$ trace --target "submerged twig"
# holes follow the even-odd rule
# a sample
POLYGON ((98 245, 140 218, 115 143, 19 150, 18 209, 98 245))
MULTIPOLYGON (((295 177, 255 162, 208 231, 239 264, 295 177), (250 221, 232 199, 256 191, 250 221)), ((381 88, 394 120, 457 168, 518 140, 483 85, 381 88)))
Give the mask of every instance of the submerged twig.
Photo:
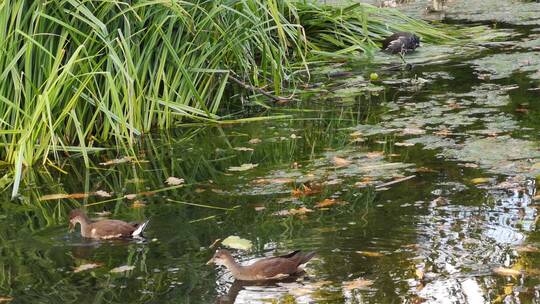
POLYGON ((167 199, 167 201, 176 203, 188 205, 193 206, 202 207, 211 209, 215 209, 229 211, 231 211, 235 208, 227 208, 214 206, 201 204, 191 203, 180 201, 173 200, 171 199, 167 199))

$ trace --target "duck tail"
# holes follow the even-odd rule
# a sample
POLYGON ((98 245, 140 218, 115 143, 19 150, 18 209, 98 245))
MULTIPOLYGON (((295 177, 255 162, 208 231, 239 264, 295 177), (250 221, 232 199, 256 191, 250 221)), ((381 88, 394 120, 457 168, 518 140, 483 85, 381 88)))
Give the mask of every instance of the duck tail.
POLYGON ((144 236, 142 235, 144 230, 148 224, 149 222, 149 220, 146 221, 139 225, 137 227, 133 232, 132 235, 132 237, 140 237, 144 236))
POLYGON ((304 254, 303 253, 299 261, 299 264, 297 265, 301 265, 306 263, 315 256, 316 252, 312 251, 313 252, 309 252, 304 254))

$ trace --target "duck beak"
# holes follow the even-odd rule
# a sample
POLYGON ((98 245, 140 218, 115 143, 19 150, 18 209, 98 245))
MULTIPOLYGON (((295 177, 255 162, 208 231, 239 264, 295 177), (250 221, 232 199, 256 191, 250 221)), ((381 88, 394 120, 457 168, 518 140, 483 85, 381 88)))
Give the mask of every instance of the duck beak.
POLYGON ((206 264, 206 265, 210 265, 214 264, 214 258, 211 258, 206 264))

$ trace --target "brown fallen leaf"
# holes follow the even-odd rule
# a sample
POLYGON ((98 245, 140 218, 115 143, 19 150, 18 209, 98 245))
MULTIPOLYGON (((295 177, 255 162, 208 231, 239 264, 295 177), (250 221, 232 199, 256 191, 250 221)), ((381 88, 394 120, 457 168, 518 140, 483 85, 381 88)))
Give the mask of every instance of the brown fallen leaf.
POLYGON ((169 185, 173 185, 172 186, 183 184, 185 182, 183 178, 179 178, 171 176, 170 178, 169 176, 165 182, 169 185))
POLYGON ((344 288, 348 290, 359 289, 368 289, 369 286, 373 285, 373 281, 360 278, 357 279, 352 281, 348 281, 344 282, 344 288))
POLYGON ((385 255, 383 254, 378 252, 364 251, 356 251, 356 253, 357 253, 364 256, 369 257, 381 257, 385 255))
POLYGON ((332 158, 332 161, 337 168, 345 167, 351 164, 351 160, 350 162, 349 160, 339 157, 336 156, 332 158))
POLYGON ((421 282, 424 279, 425 275, 423 269, 417 268, 415 271, 415 275, 421 282))
POLYGON ((368 152, 366 155, 366 157, 371 159, 380 157, 384 156, 384 152, 382 151, 371 151, 373 152, 368 152))
POLYGON ((324 208, 332 206, 336 204, 338 202, 334 199, 326 199, 320 202, 315 205, 316 208, 324 208))
POLYGON ((540 252, 540 248, 530 245, 525 245, 523 246, 519 246, 515 248, 518 252, 540 252))
POLYGON ((136 266, 125 265, 124 266, 120 266, 112 269, 109 271, 112 273, 120 273, 130 271, 134 269, 135 267, 136 266))
POLYGON ((292 194, 295 197, 299 197, 313 195, 321 192, 322 190, 322 186, 320 185, 312 185, 311 187, 304 185, 302 185, 301 188, 299 188, 293 189, 292 194))
POLYGON ((443 129, 442 129, 436 132, 434 132, 435 135, 444 136, 452 135, 453 134, 449 129, 445 128, 443 129))
POLYGON ((493 269, 493 272, 496 274, 504 276, 516 276, 521 274, 521 271, 515 269, 502 267, 498 267, 493 269))
POLYGON ((89 264, 84 264, 80 265, 75 268, 74 268, 73 272, 76 273, 92 269, 99 267, 100 267, 104 264, 98 263, 87 263, 89 264))

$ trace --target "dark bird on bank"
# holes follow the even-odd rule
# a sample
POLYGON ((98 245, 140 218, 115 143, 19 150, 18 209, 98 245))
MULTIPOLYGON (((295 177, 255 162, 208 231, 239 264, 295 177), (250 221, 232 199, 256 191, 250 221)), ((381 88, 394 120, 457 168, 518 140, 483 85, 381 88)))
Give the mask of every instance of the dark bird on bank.
POLYGON ((237 262, 236 262, 228 250, 220 249, 222 250, 217 250, 213 257, 209 260, 207 264, 223 265, 230 271, 237 280, 246 281, 252 281, 275 280, 286 278, 302 272, 300 266, 308 262, 315 254, 315 252, 304 253, 298 250, 285 255, 273 257, 264 258, 244 267, 237 262))
POLYGON ((76 224, 80 224, 81 228, 81 235, 86 238, 99 239, 129 238, 138 237, 142 237, 142 233, 146 227, 149 221, 140 224, 138 223, 129 223, 119 220, 111 220, 91 221, 83 211, 79 209, 75 209, 70 212, 69 221, 69 227, 71 231, 75 228, 76 224))
POLYGON ((386 38, 382 43, 382 49, 387 52, 395 54, 399 53, 402 55, 409 52, 413 52, 416 48, 420 46, 420 38, 413 33, 405 32, 398 32, 386 38))

